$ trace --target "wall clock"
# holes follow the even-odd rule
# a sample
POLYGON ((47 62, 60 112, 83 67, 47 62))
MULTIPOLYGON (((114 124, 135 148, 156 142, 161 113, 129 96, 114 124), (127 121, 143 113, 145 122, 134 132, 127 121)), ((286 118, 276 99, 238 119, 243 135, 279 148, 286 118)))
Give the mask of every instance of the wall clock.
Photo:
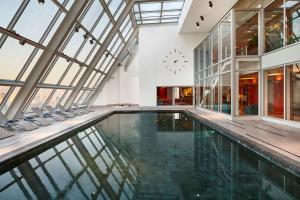
POLYGON ((184 70, 185 69, 188 62, 185 56, 180 50, 176 49, 170 51, 169 52, 164 58, 162 62, 164 63, 164 67, 170 72, 175 74, 184 70))

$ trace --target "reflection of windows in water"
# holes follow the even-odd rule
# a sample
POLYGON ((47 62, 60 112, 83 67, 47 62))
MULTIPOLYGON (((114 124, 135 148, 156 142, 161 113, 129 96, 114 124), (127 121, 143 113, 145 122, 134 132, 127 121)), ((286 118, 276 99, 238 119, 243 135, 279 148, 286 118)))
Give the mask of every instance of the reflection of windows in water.
POLYGON ((0 182, 3 183, 0 187, 0 199, 13 199, 17 196, 23 199, 50 199, 63 198, 72 199, 75 191, 77 199, 116 199, 121 194, 127 198, 124 199, 132 199, 134 192, 134 188, 133 183, 136 179, 137 173, 134 166, 130 164, 127 157, 121 152, 101 133, 103 132, 93 126, 85 130, 36 156, 1 175, 0 176, 0 182))
POLYGON ((165 114, 160 114, 156 115, 157 131, 160 132, 174 132, 179 131, 183 132, 187 131, 188 132, 193 131, 193 120, 182 113, 167 113, 165 114))

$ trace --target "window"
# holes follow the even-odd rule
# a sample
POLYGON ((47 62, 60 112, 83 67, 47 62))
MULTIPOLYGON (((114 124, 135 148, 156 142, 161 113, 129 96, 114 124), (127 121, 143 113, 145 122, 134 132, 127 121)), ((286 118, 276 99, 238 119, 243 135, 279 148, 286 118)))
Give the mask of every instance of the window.
POLYGON ((290 120, 296 121, 300 121, 300 92, 299 94, 300 88, 300 63, 295 63, 295 64, 287 66, 287 97, 288 101, 287 106, 287 118, 290 120))
POLYGON ((235 29, 236 33, 236 55, 258 55, 258 12, 256 11, 236 11, 236 25, 235 29))
POLYGON ((258 115, 258 72, 240 72, 239 75, 239 115, 258 115))
POLYGON ((278 48, 279 48, 283 47, 284 43, 283 42, 284 38, 283 29, 283 23, 284 13, 283 0, 275 0, 265 8, 265 13, 264 11, 265 19, 264 17, 265 31, 265 52, 269 52, 278 48))
POLYGON ((292 44, 300 41, 300 1, 298 0, 286 0, 285 6, 286 8, 286 16, 287 22, 286 27, 287 27, 286 31, 287 39, 287 44, 292 44))
POLYGON ((285 68, 281 67, 279 68, 267 70, 265 72, 265 83, 266 81, 265 92, 266 104, 265 107, 265 114, 272 117, 283 118, 284 116, 284 69, 285 68))

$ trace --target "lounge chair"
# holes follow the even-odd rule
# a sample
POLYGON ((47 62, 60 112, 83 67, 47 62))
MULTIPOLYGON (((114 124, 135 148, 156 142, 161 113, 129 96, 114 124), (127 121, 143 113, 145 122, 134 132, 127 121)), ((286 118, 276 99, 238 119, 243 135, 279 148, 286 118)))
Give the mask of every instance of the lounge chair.
POLYGON ((47 118, 51 118, 57 121, 63 121, 67 119, 61 115, 60 115, 53 113, 44 113, 41 109, 37 107, 32 107, 34 108, 31 108, 34 113, 38 116, 47 118))
POLYGON ((67 118, 74 118, 75 116, 73 113, 64 111, 60 109, 56 110, 51 106, 46 106, 46 109, 52 114, 57 114, 62 115, 67 118))
POLYGON ((62 105, 57 105, 57 111, 55 111, 63 115, 68 118, 72 118, 76 116, 71 112, 65 110, 62 105))
POLYGON ((79 107, 78 104, 74 104, 76 103, 72 104, 72 109, 82 113, 85 114, 89 113, 89 111, 86 107, 82 106, 79 107))
POLYGON ((8 120, 0 111, 0 126, 7 129, 20 129, 28 131, 36 129, 39 127, 37 124, 28 121, 22 120, 15 120, 17 119, 8 120))
POLYGON ((19 113, 18 115, 18 119, 23 119, 23 120, 32 122, 37 124, 41 126, 46 126, 52 124, 51 122, 44 117, 36 116, 38 115, 30 116, 25 116, 24 113, 19 113))
POLYGON ((65 110, 62 105, 57 105, 57 109, 59 109, 61 111, 71 113, 75 115, 78 115, 79 116, 84 114, 78 111, 73 109, 69 109, 65 110))

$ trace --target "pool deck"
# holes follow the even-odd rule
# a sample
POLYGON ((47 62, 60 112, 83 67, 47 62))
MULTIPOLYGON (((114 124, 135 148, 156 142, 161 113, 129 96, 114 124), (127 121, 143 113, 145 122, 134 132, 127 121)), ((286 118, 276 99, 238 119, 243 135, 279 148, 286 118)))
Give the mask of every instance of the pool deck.
POLYGON ((32 131, 20 132, 14 131, 12 136, 6 138, 0 139, 0 168, 5 163, 10 162, 14 162, 16 157, 27 153, 56 139, 63 137, 67 137, 70 132, 79 128, 92 123, 111 114, 116 111, 126 111, 124 112, 147 110, 179 110, 184 111, 189 114, 234 140, 261 155, 267 159, 274 161, 292 173, 296 175, 300 176, 300 129, 288 126, 261 120, 255 120, 251 119, 243 120, 231 120, 224 117, 224 115, 208 112, 190 107, 170 107, 166 106, 162 107, 140 107, 132 106, 130 107, 97 107, 92 109, 95 111, 85 115, 75 117, 62 122, 55 122, 52 124, 32 131))

